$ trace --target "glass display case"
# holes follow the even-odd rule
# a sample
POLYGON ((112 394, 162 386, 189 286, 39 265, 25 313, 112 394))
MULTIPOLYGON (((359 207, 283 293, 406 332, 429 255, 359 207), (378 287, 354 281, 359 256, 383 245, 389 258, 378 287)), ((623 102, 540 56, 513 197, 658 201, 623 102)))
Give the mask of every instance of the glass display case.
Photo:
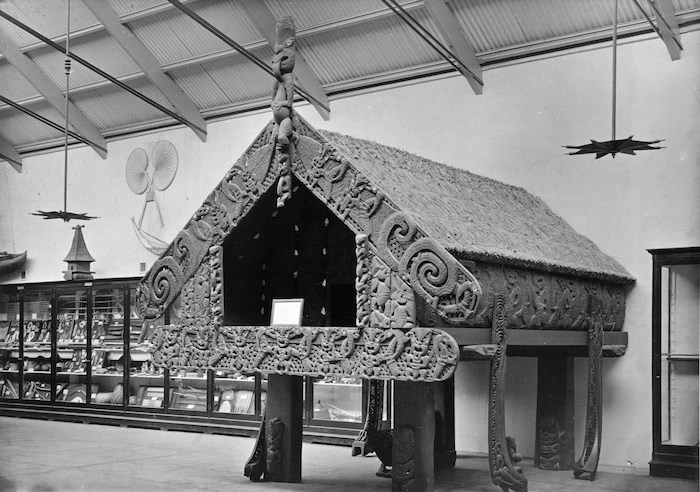
POLYGON ((654 429, 653 458, 650 464, 650 473, 654 476, 670 476, 684 478, 698 478, 699 405, 700 291, 700 248, 650 250, 653 256, 653 302, 652 307, 653 351, 653 413, 654 429))
MULTIPOLYGON (((49 417, 103 421, 117 417, 120 423, 131 420, 141 426, 194 429, 204 423, 209 431, 214 425, 222 432, 248 435, 258 428, 267 401, 267 379, 262 375, 215 371, 169 370, 155 367, 151 359, 149 339, 159 325, 181 322, 177 303, 159 319, 145 321, 139 317, 136 305, 136 285, 140 279, 130 278, 15 285, 0 285, 0 415, 20 415, 49 417)), ((363 386, 359 379, 324 379, 304 378, 304 421, 306 429, 325 439, 353 439, 362 427, 363 386)))
POLYGON ((21 381, 22 351, 20 323, 20 297, 18 293, 0 293, 0 399, 18 400, 20 396, 21 381))

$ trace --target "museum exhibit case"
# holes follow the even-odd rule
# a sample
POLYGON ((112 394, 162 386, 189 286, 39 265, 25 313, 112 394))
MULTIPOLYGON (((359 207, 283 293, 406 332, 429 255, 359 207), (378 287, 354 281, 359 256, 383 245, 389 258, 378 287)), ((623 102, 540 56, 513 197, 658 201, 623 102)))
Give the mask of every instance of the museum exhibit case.
MULTIPOLYGON (((62 420, 109 423, 138 427, 182 429, 229 434, 250 435, 257 429, 265 407, 267 382, 265 377, 231 371, 190 371, 156 368, 149 347, 149 338, 157 327, 165 323, 179 322, 182 311, 175 307, 159 318, 145 322, 136 309, 136 286, 139 278, 120 279, 101 279, 0 286, 0 415, 47 418, 62 420)), ((359 380, 309 378, 304 382, 305 430, 310 440, 349 444, 361 428, 363 387, 359 380)))
POLYGON ((699 398, 700 296, 700 247, 649 250, 653 257, 652 326, 653 455, 650 465, 650 475, 698 479, 699 398))

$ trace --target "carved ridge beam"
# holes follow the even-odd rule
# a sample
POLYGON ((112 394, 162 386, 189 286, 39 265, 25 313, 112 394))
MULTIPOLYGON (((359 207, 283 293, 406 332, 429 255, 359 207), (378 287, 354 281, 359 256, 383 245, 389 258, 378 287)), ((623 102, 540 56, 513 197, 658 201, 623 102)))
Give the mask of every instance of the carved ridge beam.
POLYGON ((22 172, 22 160, 20 155, 13 146, 2 137, 0 137, 0 157, 4 158, 17 172, 22 172))
MULTIPOLYGON (((71 52, 69 55, 71 59, 77 62, 135 96, 144 102, 164 113, 183 124, 190 127, 193 124, 178 114, 165 107, 136 90, 104 71, 71 52)), ((26 32, 41 40, 50 47, 60 52, 64 52, 64 48, 59 45, 40 33, 0 9, 0 16, 26 32)), ((204 132, 205 130, 201 128, 199 130, 204 132)))
MULTIPOLYGON (((208 22, 189 8, 185 6, 177 0, 167 0, 174 6, 212 34, 228 45, 236 50, 270 75, 274 77, 272 69, 262 60, 208 22)), ((296 86, 295 91, 305 99, 311 103, 320 105, 325 110, 330 112, 330 108, 317 99, 311 94, 301 87, 296 86)))
MULTIPOLYGON (((11 65, 15 67, 37 90, 53 108, 55 108, 65 119, 65 97, 61 91, 29 57, 22 53, 18 46, 7 35, 0 26, 0 51, 11 65)), ((88 119, 77 106, 69 100, 69 124, 79 133, 85 136, 87 144, 103 159, 107 158, 106 142, 93 122, 88 119)))
MULTIPOLYGON (((310 101, 313 106, 319 113, 324 120, 328 121, 330 117, 330 103, 326 94, 317 77, 311 70, 304 58, 298 45, 295 60, 294 74, 297 79, 299 84, 314 98, 310 101)), ((273 49, 277 41, 274 35, 277 20, 274 15, 264 3, 257 0, 243 0, 241 4, 273 49)))
POLYGON ((169 102, 174 110, 178 112, 187 122, 187 124, 202 142, 206 142, 206 122, 202 117, 198 108, 195 104, 169 76, 164 73, 160 64, 154 56, 128 26, 122 24, 117 13, 106 0, 102 1, 84 2, 86 6, 124 50, 134 61, 169 102))
POLYGON ((452 53, 454 53, 459 57, 461 64, 467 67, 470 71, 464 70, 460 71, 465 77, 476 95, 482 94, 483 88, 482 73, 482 69, 476 55, 475 51, 465 36, 454 13, 448 5, 448 0, 424 0, 424 4, 430 16, 435 23, 443 39, 450 48, 452 53))

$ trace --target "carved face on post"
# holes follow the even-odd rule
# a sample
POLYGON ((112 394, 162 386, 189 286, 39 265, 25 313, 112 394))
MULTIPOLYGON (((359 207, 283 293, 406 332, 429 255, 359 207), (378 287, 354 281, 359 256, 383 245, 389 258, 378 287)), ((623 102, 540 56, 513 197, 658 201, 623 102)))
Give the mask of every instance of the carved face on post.
POLYGON ((276 23, 277 43, 274 48, 274 55, 272 61, 273 69, 278 77, 292 72, 295 64, 295 27, 293 19, 289 16, 285 15, 276 23))

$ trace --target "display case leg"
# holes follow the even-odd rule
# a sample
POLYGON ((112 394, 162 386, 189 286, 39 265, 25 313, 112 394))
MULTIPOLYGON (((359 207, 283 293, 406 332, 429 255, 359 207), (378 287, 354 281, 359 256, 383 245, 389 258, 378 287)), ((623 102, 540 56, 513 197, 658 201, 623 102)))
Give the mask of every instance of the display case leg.
POLYGON ((494 310, 492 330, 492 343, 498 346, 491 360, 489 411, 489 461, 493 483, 506 492, 510 489, 517 492, 526 492, 528 483, 520 467, 515 465, 523 458, 517 453, 514 439, 506 435, 505 424, 505 378, 507 341, 506 340, 506 328, 505 299, 503 294, 496 294, 494 300, 494 310))
POLYGON ((395 409, 394 419, 393 448, 392 491, 432 491, 434 487, 434 453, 435 425, 433 385, 429 383, 418 382, 396 381, 394 385, 395 409))
POLYGON ((596 475, 601 447, 602 429, 602 364, 603 326, 601 302, 597 297, 591 296, 589 302, 588 353, 589 368, 588 373, 588 389, 585 433, 583 453, 574 466, 574 477, 579 478, 585 473, 589 474, 588 479, 593 481, 596 475))

